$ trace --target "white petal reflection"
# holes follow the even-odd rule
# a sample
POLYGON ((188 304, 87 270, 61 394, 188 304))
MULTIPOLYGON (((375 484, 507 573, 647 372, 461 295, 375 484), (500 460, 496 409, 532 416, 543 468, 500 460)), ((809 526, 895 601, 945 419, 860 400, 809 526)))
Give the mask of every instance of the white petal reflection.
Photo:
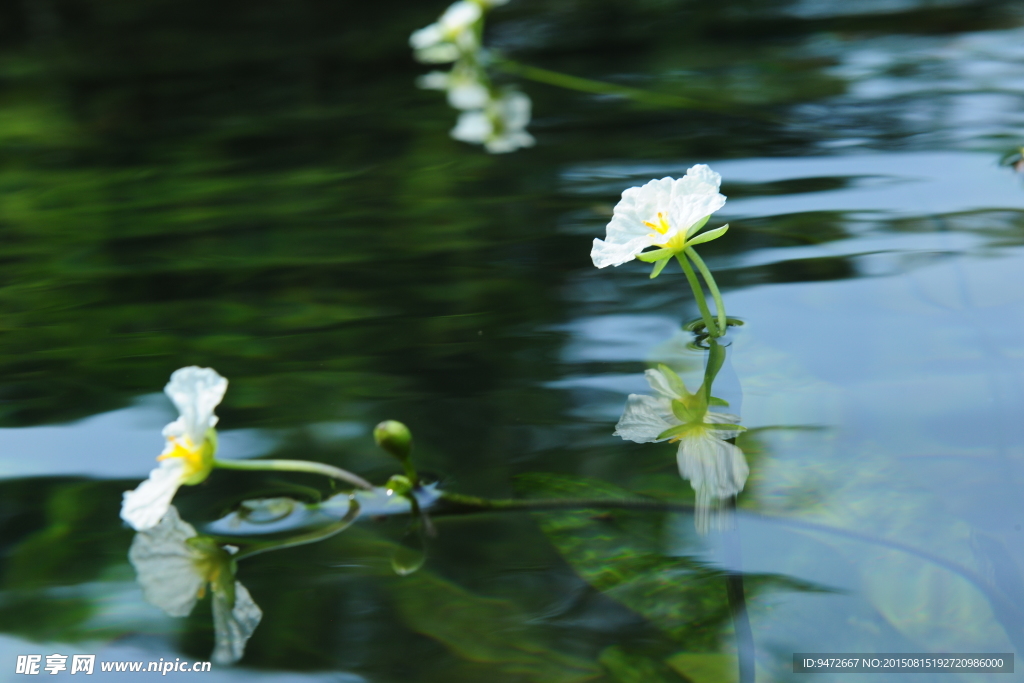
POLYGON ((659 370, 650 369, 645 372, 647 380, 659 396, 631 394, 613 434, 641 444, 667 440, 678 441, 677 462, 680 475, 690 482, 696 494, 695 525, 700 533, 705 534, 714 526, 723 527, 727 517, 722 513, 725 501, 741 492, 749 475, 749 468, 742 450, 726 440, 737 436, 741 430, 737 428, 718 429, 712 425, 738 425, 740 418, 734 414, 705 411, 702 416, 695 416, 694 421, 685 423, 673 412, 673 401, 684 398, 685 387, 672 387, 677 378, 671 378, 659 370), (659 438, 662 433, 674 427, 681 427, 675 433, 659 438))
POLYGON ((190 614, 206 581, 196 568, 196 550, 187 544, 187 540, 197 535, 193 527, 180 519, 176 509, 171 505, 158 525, 136 534, 129 551, 129 559, 135 570, 146 600, 172 617, 182 617, 190 614))
POLYGON ((145 599, 171 616, 182 617, 189 615, 209 584, 213 597, 215 644, 212 659, 220 664, 233 663, 242 657, 246 643, 261 620, 262 613, 244 586, 233 578, 233 561, 227 551, 215 545, 211 538, 198 536, 194 528, 182 520, 174 506, 170 506, 158 525, 137 533, 129 551, 129 559, 134 568, 145 599))
POLYGON ((215 592, 213 596, 213 615, 215 631, 215 647, 211 657, 214 662, 220 664, 228 664, 236 662, 243 656, 246 643, 262 619, 262 612, 252 599, 246 588, 237 580, 234 585, 234 606, 229 605, 228 597, 222 592, 215 592))

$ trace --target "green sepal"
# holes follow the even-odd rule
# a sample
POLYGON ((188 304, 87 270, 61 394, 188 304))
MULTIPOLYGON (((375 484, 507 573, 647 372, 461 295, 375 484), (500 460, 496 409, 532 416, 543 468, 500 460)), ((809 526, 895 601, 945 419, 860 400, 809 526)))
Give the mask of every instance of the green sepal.
POLYGON ((686 230, 686 237, 688 238, 693 235, 703 227, 708 221, 710 217, 710 213, 709 215, 704 217, 693 224, 686 230))
POLYGON ((668 366, 664 364, 659 364, 658 369, 665 377, 671 389, 675 392, 677 396, 686 397, 690 397, 691 395, 681 378, 668 366))
POLYGON ((691 239, 688 239, 687 244, 688 247, 707 242, 718 238, 725 234, 729 227, 729 223, 717 228, 706 232, 696 236, 691 239))
POLYGON ((652 263, 664 259, 669 259, 676 253, 674 250, 666 248, 660 248, 655 250, 641 253, 636 256, 637 259, 645 262, 652 263))
POLYGON ((665 258, 656 262, 654 266, 650 275, 650 279, 656 278, 662 271, 670 260, 669 258, 665 258))
POLYGON ((665 430, 656 437, 657 440, 670 439, 674 437, 680 437, 684 435, 692 429, 692 424, 684 424, 682 425, 678 425, 665 430))
POLYGON ((672 412, 675 417, 685 424, 695 421, 695 416, 692 410, 681 401, 672 400, 671 405, 672 412))
POLYGON ((723 399, 712 396, 709 399, 709 405, 713 406, 728 407, 729 403, 723 399))

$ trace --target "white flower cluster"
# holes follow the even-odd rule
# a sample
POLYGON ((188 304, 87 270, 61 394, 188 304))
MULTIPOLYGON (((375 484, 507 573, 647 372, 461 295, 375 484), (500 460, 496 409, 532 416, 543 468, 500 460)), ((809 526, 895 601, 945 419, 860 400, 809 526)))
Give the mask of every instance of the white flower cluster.
POLYGON ((416 83, 420 88, 444 91, 450 105, 461 112, 456 125, 450 133, 454 139, 473 144, 482 144, 489 153, 508 153, 534 144, 534 138, 525 130, 531 118, 531 102, 528 96, 509 87, 498 91, 492 86, 485 67, 488 56, 481 43, 484 12, 493 7, 504 4, 509 0, 460 0, 450 6, 435 23, 414 32, 410 37, 410 44, 418 61, 431 64, 454 63, 449 72, 433 71, 419 78, 416 83))

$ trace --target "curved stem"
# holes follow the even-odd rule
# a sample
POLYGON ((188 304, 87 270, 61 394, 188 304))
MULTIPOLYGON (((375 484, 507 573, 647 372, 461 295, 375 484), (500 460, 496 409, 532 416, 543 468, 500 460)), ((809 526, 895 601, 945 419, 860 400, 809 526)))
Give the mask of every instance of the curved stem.
POLYGON ((699 309, 709 335, 715 337, 720 336, 717 328, 713 320, 709 309, 701 286, 695 274, 686 257, 682 254, 676 254, 676 258, 688 280, 696 300, 699 309))
POLYGON ((685 254, 694 262, 708 286, 715 303, 720 334, 715 336, 720 336, 726 333, 727 327, 727 322, 724 303, 717 285, 713 276, 703 260, 692 247, 685 248, 685 254))
MULTIPOLYGON (((258 542, 251 545, 247 548, 234 555, 234 559, 238 560, 253 556, 264 552, 298 546, 318 542, 324 540, 339 533, 352 524, 359 515, 360 505, 355 499, 351 497, 349 509, 345 516, 336 522, 316 530, 277 541, 258 542)), ((231 542, 230 538, 227 542, 231 542)))
POLYGON ((509 73, 537 82, 583 92, 606 95, 617 95, 647 104, 664 107, 713 110, 721 108, 702 103, 696 100, 671 94, 654 92, 570 75, 524 64, 511 60, 500 58, 493 62, 494 66, 509 73))
POLYGON ((363 489, 372 490, 373 486, 368 482, 357 475, 340 468, 321 463, 298 460, 219 460, 215 459, 212 464, 215 468, 256 471, 291 471, 318 474, 347 482, 363 489))

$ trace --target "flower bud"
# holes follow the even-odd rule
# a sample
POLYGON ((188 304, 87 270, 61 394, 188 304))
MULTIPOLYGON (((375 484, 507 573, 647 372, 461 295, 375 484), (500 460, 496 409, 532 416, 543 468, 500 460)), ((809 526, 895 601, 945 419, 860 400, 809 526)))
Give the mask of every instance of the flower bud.
POLYGON ((404 463, 409 460, 412 443, 411 431, 402 423, 394 420, 387 420, 378 424, 374 430, 374 437, 376 444, 404 463))
POLYGON ((385 488, 401 496, 409 496, 413 487, 412 483, 407 476, 400 475, 393 475, 387 482, 385 488))

